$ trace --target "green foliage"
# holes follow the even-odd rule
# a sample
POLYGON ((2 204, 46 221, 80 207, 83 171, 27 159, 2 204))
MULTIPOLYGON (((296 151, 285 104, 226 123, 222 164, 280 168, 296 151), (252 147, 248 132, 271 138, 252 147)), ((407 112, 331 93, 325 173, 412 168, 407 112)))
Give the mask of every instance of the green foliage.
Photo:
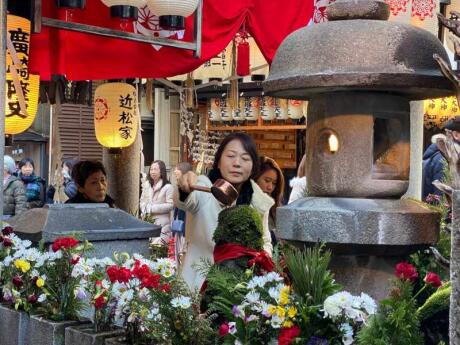
POLYGON ((324 251, 324 246, 318 244, 313 247, 302 250, 294 247, 286 247, 284 251, 284 258, 292 283, 293 288, 301 298, 303 302, 309 305, 321 305, 327 297, 339 291, 341 287, 335 282, 332 274, 328 269, 331 257, 331 251, 324 251))
POLYGON ((450 300, 450 296, 452 289, 451 284, 449 283, 441 287, 430 296, 420 308, 418 308, 417 313, 419 319, 424 320, 430 317, 443 310, 449 309, 450 300))
POLYGON ((151 244, 150 247, 150 259, 153 260, 161 258, 166 258, 168 255, 168 246, 163 245, 151 244))
POLYGON ((252 207, 245 205, 236 206, 228 208, 221 211, 218 218, 218 225, 213 235, 213 239, 217 245, 228 243, 233 243, 257 250, 263 250, 263 229, 262 220, 258 212, 252 207))
POLYGON ((388 298, 381 301, 378 313, 370 317, 368 325, 362 328, 357 337, 357 345, 419 345, 423 344, 423 337, 419 329, 420 323, 416 312, 417 308, 415 299, 413 297, 413 286, 408 280, 396 280, 395 285, 388 298))

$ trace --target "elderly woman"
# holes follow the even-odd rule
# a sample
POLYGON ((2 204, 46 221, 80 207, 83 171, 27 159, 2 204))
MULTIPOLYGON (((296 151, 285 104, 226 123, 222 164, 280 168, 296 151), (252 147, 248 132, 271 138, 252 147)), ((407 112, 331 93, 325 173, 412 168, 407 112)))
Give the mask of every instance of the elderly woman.
POLYGON ((102 163, 95 161, 81 161, 74 165, 72 172, 72 178, 76 183, 78 190, 76 195, 72 198, 66 201, 66 203, 107 203, 110 207, 114 207, 114 201, 107 193, 107 175, 104 167, 102 163))
POLYGON ((4 158, 4 170, 3 193, 4 202, 3 207, 3 219, 7 219, 11 217, 19 214, 24 211, 28 209, 27 199, 25 190, 24 185, 18 177, 13 175, 16 171, 16 166, 15 162, 12 157, 5 155, 4 158))

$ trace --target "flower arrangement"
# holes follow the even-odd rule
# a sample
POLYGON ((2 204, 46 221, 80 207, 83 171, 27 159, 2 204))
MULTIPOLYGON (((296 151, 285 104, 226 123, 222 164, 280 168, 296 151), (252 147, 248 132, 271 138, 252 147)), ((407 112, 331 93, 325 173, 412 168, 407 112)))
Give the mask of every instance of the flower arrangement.
POLYGON ((44 264, 43 253, 39 250, 35 248, 31 248, 31 242, 26 240, 22 240, 14 234, 11 227, 7 226, 2 229, 0 237, 0 282, 2 285, 1 296, 0 300, 9 305, 13 306, 17 310, 22 310, 31 313, 39 307, 42 303, 46 301, 46 294, 44 288, 46 276, 41 274, 40 271, 44 264))
POLYGON ((443 285, 438 275, 432 272, 428 272, 423 279, 423 286, 414 294, 414 287, 420 278, 419 274, 414 266, 407 262, 401 262, 395 266, 395 278, 393 281, 393 287, 388 298, 381 302, 377 313, 369 318, 369 321, 366 326, 362 328, 357 337, 359 345, 381 345, 385 344, 404 345, 411 345, 424 344, 423 334, 420 328, 420 313, 418 313, 418 302, 417 298, 427 290, 435 291, 443 285))

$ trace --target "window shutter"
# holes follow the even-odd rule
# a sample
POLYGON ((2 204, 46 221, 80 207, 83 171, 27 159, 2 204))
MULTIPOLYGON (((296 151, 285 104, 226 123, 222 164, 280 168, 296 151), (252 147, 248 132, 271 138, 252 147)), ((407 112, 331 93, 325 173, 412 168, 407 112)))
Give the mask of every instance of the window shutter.
POLYGON ((93 108, 85 105, 65 103, 60 105, 60 111, 58 115, 58 119, 60 140, 62 157, 65 159, 70 158, 76 158, 80 160, 97 160, 102 161, 102 147, 97 141, 95 135, 93 115, 93 108))

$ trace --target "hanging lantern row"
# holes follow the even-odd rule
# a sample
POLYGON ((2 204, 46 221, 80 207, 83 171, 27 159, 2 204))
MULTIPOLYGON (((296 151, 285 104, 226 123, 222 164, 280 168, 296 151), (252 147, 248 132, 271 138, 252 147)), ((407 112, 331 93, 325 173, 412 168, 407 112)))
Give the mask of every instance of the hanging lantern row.
POLYGON ((296 100, 281 99, 267 96, 261 97, 240 97, 238 107, 234 107, 230 104, 229 99, 223 98, 211 98, 208 102, 208 115, 210 120, 218 122, 223 121, 241 121, 246 120, 251 121, 255 121, 260 117, 264 120, 277 120, 300 119, 306 116, 308 102, 296 100))
POLYGON ((460 114, 460 110, 457 99, 454 95, 450 97, 446 97, 434 99, 429 99, 424 101, 424 124, 425 128, 430 129, 436 127, 443 128, 449 119, 455 116, 460 114))
POLYGON ((7 67, 5 91, 5 134, 12 135, 21 133, 27 130, 32 124, 35 118, 38 106, 39 84, 39 76, 30 74, 28 68, 30 37, 31 24, 29 20, 24 18, 12 15, 7 15, 7 41, 10 43, 7 50, 7 67))
MULTIPOLYGON (((197 8, 199 0, 101 0, 103 4, 110 8, 112 18, 113 17, 118 17, 124 19, 132 19, 137 20, 138 14, 138 9, 147 6, 155 15, 159 16, 159 24, 161 28, 171 30, 181 30, 185 28, 185 18, 191 15, 197 8)), ((74 9, 83 9, 85 6, 85 0, 56 0, 57 7, 71 10, 74 9)))
POLYGON ((96 137, 99 143, 103 146, 112 149, 118 149, 125 148, 133 144, 137 136, 139 121, 139 117, 138 98, 136 88, 130 84, 122 83, 107 83, 96 88, 94 99, 94 120, 96 137))

